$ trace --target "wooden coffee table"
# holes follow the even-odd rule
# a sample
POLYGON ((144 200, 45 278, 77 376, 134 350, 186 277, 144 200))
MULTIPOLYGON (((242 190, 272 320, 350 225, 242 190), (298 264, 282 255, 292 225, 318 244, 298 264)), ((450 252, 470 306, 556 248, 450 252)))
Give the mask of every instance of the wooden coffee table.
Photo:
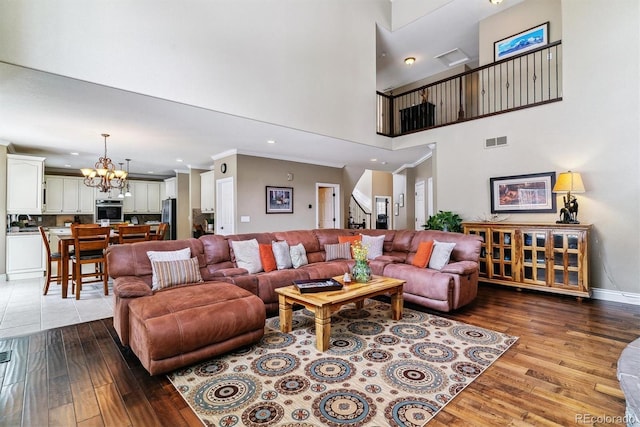
MULTIPOLYGON (((316 348, 320 351, 325 351, 329 348, 331 327, 331 314, 340 309, 343 304, 356 303, 356 308, 362 308, 365 299, 384 294, 390 294, 391 298, 392 318, 399 321, 402 317, 403 307, 403 286, 406 281, 374 275, 369 282, 363 284, 352 282, 344 286, 341 290, 314 293, 300 293, 295 286, 282 287, 275 290, 279 295, 279 310, 280 330, 286 333, 292 331, 292 308, 294 304, 300 304, 315 313, 316 333, 316 348)), ((333 278, 339 283, 344 284, 341 276, 333 278)))

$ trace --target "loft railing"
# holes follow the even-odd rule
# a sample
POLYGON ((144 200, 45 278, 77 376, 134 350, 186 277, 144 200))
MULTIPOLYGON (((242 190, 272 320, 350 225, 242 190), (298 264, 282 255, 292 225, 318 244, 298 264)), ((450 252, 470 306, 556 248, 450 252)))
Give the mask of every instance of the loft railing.
POLYGON ((367 212, 358 202, 352 194, 350 201, 349 208, 349 219, 348 228, 357 228, 366 229, 371 228, 371 213, 367 212))
POLYGON ((443 126, 531 107, 562 100, 562 49, 561 40, 526 53, 499 61, 396 95, 377 92, 377 133, 387 136, 398 136, 435 127, 443 126))

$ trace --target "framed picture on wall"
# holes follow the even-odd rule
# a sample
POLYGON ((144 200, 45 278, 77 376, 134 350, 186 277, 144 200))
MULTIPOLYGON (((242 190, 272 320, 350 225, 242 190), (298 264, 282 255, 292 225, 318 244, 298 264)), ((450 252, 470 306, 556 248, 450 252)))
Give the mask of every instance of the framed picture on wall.
POLYGON ((557 213, 556 200, 552 191, 555 182, 556 172, 546 172, 533 174, 501 177, 490 178, 491 208, 491 213, 557 213))
POLYGON ((494 62, 538 48, 548 44, 549 36, 549 21, 542 24, 495 42, 494 45, 494 62))
POLYGON ((293 187, 284 187, 266 186, 266 214, 279 213, 293 213, 293 187))

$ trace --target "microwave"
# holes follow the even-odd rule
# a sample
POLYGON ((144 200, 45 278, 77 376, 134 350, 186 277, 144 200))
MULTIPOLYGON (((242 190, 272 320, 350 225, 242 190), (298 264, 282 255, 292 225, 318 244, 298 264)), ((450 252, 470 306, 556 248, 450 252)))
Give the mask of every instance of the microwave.
POLYGON ((95 209, 95 222, 99 222, 102 220, 108 220, 111 222, 124 222, 124 211, 123 202, 119 200, 96 200, 95 209))

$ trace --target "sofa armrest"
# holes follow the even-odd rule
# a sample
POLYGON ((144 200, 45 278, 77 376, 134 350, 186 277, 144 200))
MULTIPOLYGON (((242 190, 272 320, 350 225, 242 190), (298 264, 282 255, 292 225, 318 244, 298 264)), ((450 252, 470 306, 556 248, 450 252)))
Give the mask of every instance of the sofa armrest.
POLYGON ((465 275, 473 273, 478 270, 478 263, 473 261, 458 261, 446 265, 439 271, 443 273, 448 273, 461 275, 465 275))
POLYGON ((215 271, 213 274, 212 273, 213 277, 230 277, 244 275, 248 274, 248 270, 247 270, 243 268, 226 268, 215 271))
POLYGON ((154 294, 149 285, 143 280, 136 276, 122 276, 115 279, 113 283, 113 291, 116 296, 120 298, 135 298, 154 294))

